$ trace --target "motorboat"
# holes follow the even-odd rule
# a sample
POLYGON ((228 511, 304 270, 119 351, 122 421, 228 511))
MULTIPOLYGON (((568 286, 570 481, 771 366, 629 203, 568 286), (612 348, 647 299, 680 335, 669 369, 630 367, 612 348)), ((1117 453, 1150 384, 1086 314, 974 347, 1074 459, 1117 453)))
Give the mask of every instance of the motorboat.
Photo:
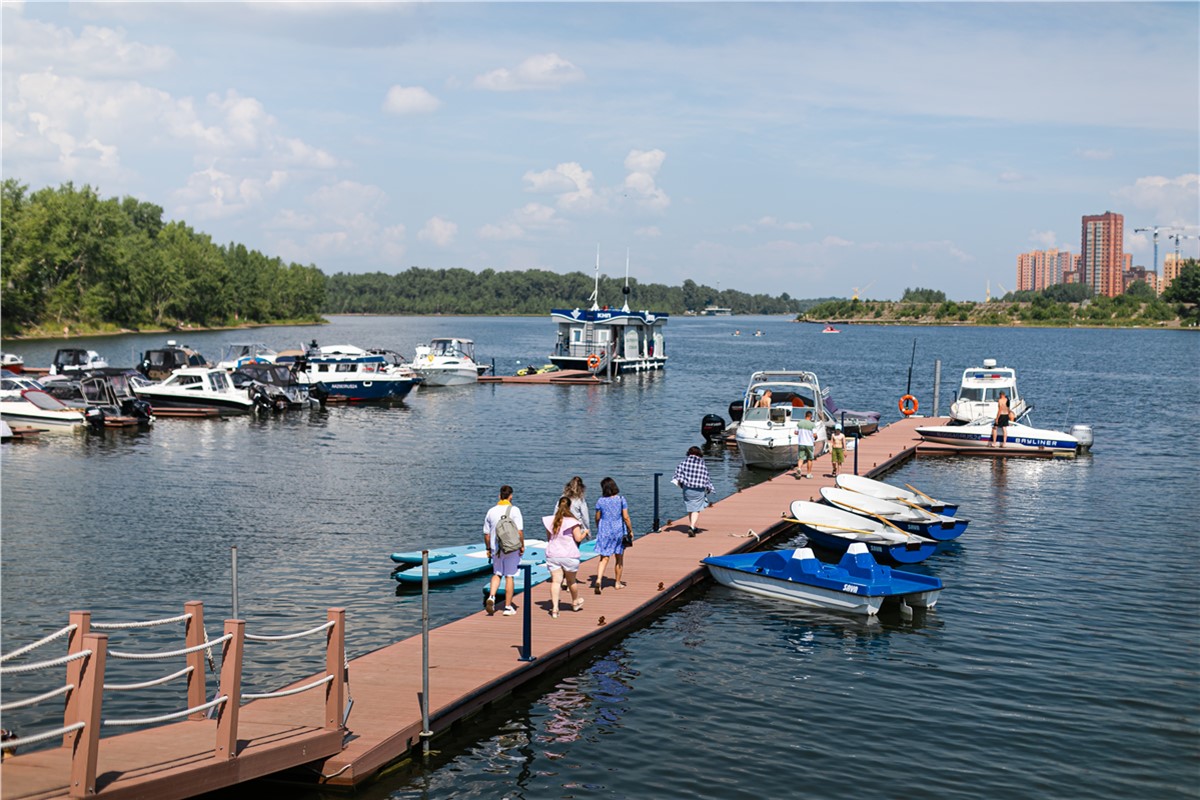
POLYGON ((969 424, 981 418, 994 420, 998 412, 998 399, 1001 392, 1007 395, 1010 411, 1010 420, 1018 420, 1031 409, 1017 391, 1015 368, 997 367, 996 359, 984 359, 982 367, 967 368, 963 374, 960 387, 950 407, 951 424, 969 424))
POLYGON ((78 348, 60 348, 56 352, 49 369, 49 375, 55 375, 104 368, 109 366, 108 362, 99 354, 95 351, 78 348))
POLYGON ((24 369, 24 359, 19 355, 8 353, 0 353, 0 368, 11 371, 16 374, 20 374, 24 369))
POLYGON ((667 361, 663 337, 669 314, 645 310, 633 312, 629 306, 630 288, 628 278, 628 260, 626 268, 626 280, 623 288, 624 304, 619 310, 598 304, 599 258, 597 253, 595 288, 590 298, 593 302, 590 309, 553 309, 550 316, 557 324, 557 341, 549 360, 562 370, 583 370, 597 375, 629 373, 664 369, 667 361))
POLYGON ((935 552, 937 542, 929 537, 898 530, 884 523, 820 503, 800 500, 791 503, 789 520, 798 524, 810 542, 818 547, 837 552, 845 552, 853 542, 862 542, 876 559, 893 563, 912 564, 922 562, 935 552))
POLYGON ((238 389, 234 386, 227 372, 218 368, 186 367, 175 371, 164 381, 133 387, 138 397, 148 401, 155 407, 214 408, 223 413, 251 412, 255 406, 247 391, 238 389))
POLYGON ((245 390, 260 410, 284 411, 290 408, 298 408, 310 404, 310 388, 307 374, 291 369, 287 364, 256 362, 247 362, 229 374, 235 388, 245 390))
POLYGON ((233 371, 247 364, 275 363, 278 353, 263 343, 251 342, 236 342, 226 346, 221 359, 216 366, 227 371, 233 371))
POLYGON ((830 394, 828 389, 823 389, 823 404, 826 410, 834 421, 843 425, 844 433, 848 436, 866 436, 876 432, 879 426, 881 416, 879 412, 844 409, 838 406, 830 394))
POLYGON ((458 338, 432 338, 428 344, 421 344, 416 347, 412 369, 424 379, 424 385, 428 387, 439 387, 463 385, 477 382, 481 372, 474 358, 474 342, 468 339, 458 338))
POLYGON ((903 602, 910 607, 930 608, 935 605, 943 588, 942 581, 936 577, 891 569, 876 562, 863 542, 851 543, 837 565, 820 562, 810 548, 713 556, 701 560, 716 580, 723 585, 762 596, 815 607, 869 616, 877 614, 885 601, 903 602))
POLYGON ((57 427, 80 427, 87 423, 85 412, 79 409, 69 407, 42 389, 22 389, 18 397, 7 396, 0 399, 0 417, 11 423, 46 425, 57 427))
POLYGON ((304 369, 310 382, 310 394, 320 400, 333 396, 343 397, 352 402, 401 400, 423 381, 421 377, 406 371, 397 371, 384 355, 373 353, 352 345, 311 346, 304 359, 304 369))
POLYGON ((46 391, 67 405, 85 411, 90 423, 104 426, 121 425, 152 425, 155 419, 149 402, 139 398, 131 387, 143 378, 140 373, 130 369, 114 368, 103 368, 79 374, 50 376, 43 381, 46 391))
POLYGON ((827 334, 836 334, 841 332, 840 330, 835 328, 832 324, 826 324, 825 328, 822 331, 822 333, 827 334))
POLYGON ((16 373, 6 369, 0 371, 0 399, 20 399, 21 392, 27 389, 43 390, 45 388, 39 380, 26 375, 16 373))
POLYGON ((910 486, 906 490, 887 483, 856 475, 841 472, 835 479, 835 486, 879 499, 888 500, 922 508, 937 514, 954 517, 959 507, 957 503, 948 502, 936 499, 910 486))
POLYGON ((175 370, 187 367, 212 367, 205 357, 198 352, 185 345, 180 345, 174 340, 168 340, 165 347, 145 351, 136 369, 151 381, 161 381, 167 379, 175 370))
POLYGON ((884 500, 837 487, 823 487, 820 491, 822 500, 838 508, 869 518, 876 519, 904 531, 919 534, 938 541, 948 541, 959 537, 967 528, 970 520, 960 517, 952 517, 934 513, 918 507, 906 505, 890 500, 884 500))
POLYGON ((1043 453, 1058 456, 1075 456, 1078 452, 1090 448, 1092 442, 1091 429, 1086 426, 1075 426, 1079 435, 1064 433, 1056 430, 1035 428, 1020 422, 1010 422, 1007 428, 1006 442, 1004 434, 997 432, 996 440, 992 442, 993 422, 990 418, 983 418, 966 425, 938 425, 916 427, 915 432, 926 442, 950 445, 961 448, 975 448, 1002 447, 1010 451, 1043 453))
POLYGON ((827 443, 826 426, 832 426, 833 421, 817 401, 822 395, 818 378, 814 373, 803 371, 760 371, 752 374, 740 404, 740 414, 735 414, 731 403, 731 415, 738 416, 735 441, 746 466, 767 469, 785 469, 797 466, 798 458, 799 422, 805 419, 805 412, 813 412, 814 458, 822 453, 827 443), (770 395, 767 407, 761 404, 768 391, 770 395))

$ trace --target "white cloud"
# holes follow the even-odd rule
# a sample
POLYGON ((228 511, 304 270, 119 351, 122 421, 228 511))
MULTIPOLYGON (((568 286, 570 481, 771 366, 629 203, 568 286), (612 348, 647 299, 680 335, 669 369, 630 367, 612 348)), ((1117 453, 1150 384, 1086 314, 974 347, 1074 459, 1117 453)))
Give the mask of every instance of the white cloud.
POLYGON ((77 34, 66 28, 27 18, 16 12, 20 5, 5 2, 3 62, 5 71, 22 72, 52 68, 58 75, 97 78, 128 77, 162 71, 177 60, 172 48, 129 41, 124 30, 87 25, 77 34))
POLYGON ((531 171, 525 173, 523 179, 527 185, 527 191, 552 194, 556 195, 556 203, 560 209, 582 211, 598 207, 602 203, 592 186, 593 173, 586 170, 577 162, 559 163, 554 169, 535 173, 531 171))
POLYGON ((628 172, 624 184, 627 194, 632 194, 636 202, 644 208, 655 211, 664 211, 670 204, 670 198, 656 183, 656 177, 666 157, 665 152, 659 149, 644 151, 634 149, 628 154, 624 163, 628 172))
POLYGON ((296 235, 276 241, 275 246, 283 258, 304 263, 318 263, 328 272, 358 264, 362 252, 371 252, 372 263, 378 266, 402 267, 406 249, 406 225, 390 223, 387 217, 389 197, 385 191, 377 186, 344 180, 318 187, 305 198, 306 211, 289 210, 276 216, 276 228, 293 230, 296 235))
POLYGON ((436 216, 429 219, 418 235, 418 240, 430 242, 442 247, 447 246, 452 243, 457 233, 458 227, 454 222, 436 216))
POLYGON ((267 180, 240 178, 212 167, 190 174, 184 187, 175 191, 173 197, 178 212, 190 221, 221 219, 246 211, 261 204, 265 195, 272 194, 284 181, 277 173, 267 180))
POLYGON ((484 225, 479 229, 478 234, 481 238, 498 241, 523 239, 528 238, 530 232, 552 232, 565 230, 568 226, 566 221, 560 218, 554 208, 538 203, 529 203, 513 212, 507 219, 497 223, 484 225))
POLYGON ((383 110, 389 113, 398 115, 431 113, 439 108, 441 104, 440 100, 422 87, 407 87, 396 85, 391 87, 388 91, 383 104, 383 110))
POLYGON ((1038 245, 1042 249, 1052 249, 1057 247, 1057 237, 1055 231, 1043 231, 1031 230, 1028 240, 1038 245))
POLYGON ((523 229, 513 221, 506 221, 494 224, 489 223, 482 226, 478 232, 479 237, 483 239, 497 241, 505 241, 521 239, 525 238, 525 233, 523 229))
POLYGON ((1193 173, 1171 178, 1160 176, 1149 176, 1140 178, 1131 186, 1123 187, 1113 192, 1114 197, 1131 205, 1143 213, 1137 214, 1125 213, 1126 229, 1131 230, 1136 227, 1169 226, 1195 226, 1200 216, 1200 174, 1193 173))
POLYGON ((514 69, 499 68, 476 77, 473 84, 476 88, 494 91, 510 91, 544 89, 557 89, 568 84, 582 80, 586 77, 581 69, 554 53, 548 53, 529 57, 514 69))

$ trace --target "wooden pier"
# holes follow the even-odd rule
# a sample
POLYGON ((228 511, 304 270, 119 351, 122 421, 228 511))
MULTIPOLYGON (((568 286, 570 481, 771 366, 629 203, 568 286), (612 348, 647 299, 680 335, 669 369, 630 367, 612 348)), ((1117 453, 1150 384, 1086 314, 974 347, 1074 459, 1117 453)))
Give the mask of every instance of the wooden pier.
POLYGON ((559 370, 555 371, 516 376, 490 375, 480 376, 478 380, 482 383, 532 384, 591 385, 601 384, 607 382, 596 375, 585 370, 559 370))
MULTIPOLYGON (((686 516, 638 539, 625 560, 625 589, 616 590, 609 579, 598 597, 590 584, 595 567, 581 569, 583 609, 573 613, 567 593, 558 619, 549 618, 549 586, 545 582, 531 588, 533 661, 520 661, 525 595, 517 593, 518 615, 509 617, 478 612, 430 631, 430 729, 434 736, 572 658, 637 626, 708 575, 700 560, 708 555, 741 552, 793 529, 783 518, 793 500, 818 500, 820 487, 833 485, 828 455, 816 460, 813 479, 798 479, 789 472, 720 500, 701 514, 699 536, 686 536, 686 516)), ((341 722, 330 718, 339 701, 320 691, 249 702, 234 714, 240 732, 231 753, 214 752, 213 739, 221 733, 219 721, 191 719, 133 733, 100 739, 95 749, 95 797, 183 798, 295 767, 306 766, 317 784, 348 789, 363 783, 422 743, 422 637, 418 635, 349 661, 347 692, 355 702, 344 731, 332 730, 341 722)), ((71 746, 10 756, 0 767, 3 800, 79 797, 88 794, 72 780, 71 746)), ((916 454, 918 442, 912 429, 929 419, 904 419, 859 442, 858 473, 875 476, 916 454)), ((290 688, 306 686, 327 673, 300 680, 290 688)), ((855 454, 848 452, 844 469, 853 471, 855 454)), ((668 491, 667 505, 682 506, 668 491)), ((226 632, 242 622, 226 621, 226 632)))

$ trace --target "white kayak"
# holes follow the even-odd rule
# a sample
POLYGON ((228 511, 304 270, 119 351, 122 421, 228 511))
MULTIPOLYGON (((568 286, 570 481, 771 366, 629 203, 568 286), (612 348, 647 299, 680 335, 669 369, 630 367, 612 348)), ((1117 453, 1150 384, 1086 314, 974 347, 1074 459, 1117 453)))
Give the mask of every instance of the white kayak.
POLYGON ((923 508, 935 513, 953 516, 958 509, 958 504, 942 501, 920 492, 900 488, 887 483, 856 475, 843 473, 838 475, 835 482, 838 487, 882 500, 889 500, 923 508))

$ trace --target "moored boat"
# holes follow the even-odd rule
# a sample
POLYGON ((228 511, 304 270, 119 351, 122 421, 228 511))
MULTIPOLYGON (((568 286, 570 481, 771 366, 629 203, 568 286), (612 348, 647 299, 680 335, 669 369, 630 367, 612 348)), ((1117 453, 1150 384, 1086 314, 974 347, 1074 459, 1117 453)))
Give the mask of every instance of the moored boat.
POLYGON ((69 407, 42 389, 22 389, 18 397, 9 396, 0 399, 0 417, 12 423, 29 423, 59 427, 78 428, 86 423, 86 415, 82 410, 69 407))
POLYGON ((139 398, 149 401, 153 407, 184 408, 212 408, 224 413, 251 412, 255 404, 246 391, 234 387, 227 372, 218 368, 187 367, 176 370, 163 382, 132 386, 139 398))
POLYGON ((924 509, 874 497, 841 488, 824 487, 819 491, 823 500, 833 506, 869 518, 878 519, 905 531, 922 535, 938 541, 946 541, 958 538, 966 529, 970 521, 960 517, 952 517, 932 513, 924 509))
POLYGON ((901 531, 884 523, 823 504, 806 501, 794 501, 789 508, 790 520, 799 524, 809 541, 819 547, 837 552, 845 552, 853 542, 862 542, 876 559, 905 564, 919 563, 934 553, 937 542, 927 537, 901 531))
MULTIPOLYGON (((770 469, 785 469, 795 467, 798 460, 799 422, 805 419, 805 412, 813 412, 814 458, 822 453, 827 440, 826 427, 834 423, 818 402, 822 394, 818 378, 814 373, 803 371, 759 371, 752 374, 740 404, 734 440, 747 467, 770 469), (764 407, 761 402, 770 402, 764 407), (764 400, 769 391, 770 397, 764 400)), ((734 415, 736 402, 729 409, 734 415)))
POLYGON ((835 482, 838 487, 880 499, 894 501, 923 508, 934 513, 954 517, 959 507, 957 503, 948 502, 936 499, 910 486, 909 489, 902 489, 887 483, 856 475, 842 473, 837 476, 835 482))
POLYGON ((423 380, 409 371, 394 370, 386 355, 369 352, 353 345, 316 346, 314 342, 303 361, 310 383, 310 394, 319 399, 329 396, 341 396, 352 402, 402 400, 423 380))
POLYGON ((423 378, 425 387, 441 387, 462 385, 476 383, 480 374, 480 369, 474 358, 474 342, 468 339, 458 338, 432 338, 429 343, 416 346, 412 369, 423 378))
POLYGON ((962 448, 973 448, 1003 447, 1016 452, 1035 452, 1058 456, 1074 456, 1082 447, 1081 440, 1073 435, 1054 430, 1034 428, 1021 423, 1010 422, 1007 428, 1007 441, 1002 444, 1003 434, 998 434, 995 442, 992 441, 993 424, 989 419, 965 425, 941 425, 916 427, 915 431, 923 440, 933 443, 950 445, 962 448))
POLYGON ((55 375, 78 372, 109 367, 108 362, 99 354, 95 351, 78 348, 60 348, 56 352, 53 360, 49 368, 49 375, 55 375))
POLYGON ((844 426, 844 431, 847 436, 865 436, 875 433, 878 429, 881 416, 879 412, 845 409, 838 406, 827 388, 823 390, 823 404, 832 419, 844 426))
POLYGON ((167 379, 175 370, 187 367, 208 367, 212 366, 203 355, 185 345, 180 345, 174 340, 168 340, 165 347, 147 350, 143 353, 136 369, 150 381, 161 381, 167 379))
POLYGON ((942 581, 936 577, 896 570, 879 564, 870 554, 866 544, 851 543, 837 565, 821 563, 810 548, 706 557, 702 561, 716 580, 724 585, 759 595, 810 606, 864 615, 875 615, 886 600, 905 601, 909 606, 930 608, 934 606, 943 587, 942 581))
POLYGON ((984 359, 982 367, 969 368, 964 371, 959 389, 950 407, 951 424, 969 424, 981 419, 994 420, 998 412, 998 401, 1000 393, 1005 393, 1008 399, 1011 420, 1018 420, 1031 409, 1017 391, 1015 368, 997 367, 995 359, 984 359))
POLYGON ((232 371, 248 364, 274 363, 279 353, 262 343, 254 342, 237 342, 227 345, 221 359, 217 364, 217 368, 232 371))
POLYGON ((47 377, 43 382, 46 391, 67 405, 84 411, 93 426, 108 427, 147 426, 153 424, 155 419, 149 402, 137 397, 132 387, 138 381, 145 380, 141 374, 131 369, 113 368, 109 367, 85 372, 47 377))
POLYGON ((0 368, 8 370, 15 374, 20 374, 24 369, 24 359, 19 355, 8 353, 0 353, 0 368))

